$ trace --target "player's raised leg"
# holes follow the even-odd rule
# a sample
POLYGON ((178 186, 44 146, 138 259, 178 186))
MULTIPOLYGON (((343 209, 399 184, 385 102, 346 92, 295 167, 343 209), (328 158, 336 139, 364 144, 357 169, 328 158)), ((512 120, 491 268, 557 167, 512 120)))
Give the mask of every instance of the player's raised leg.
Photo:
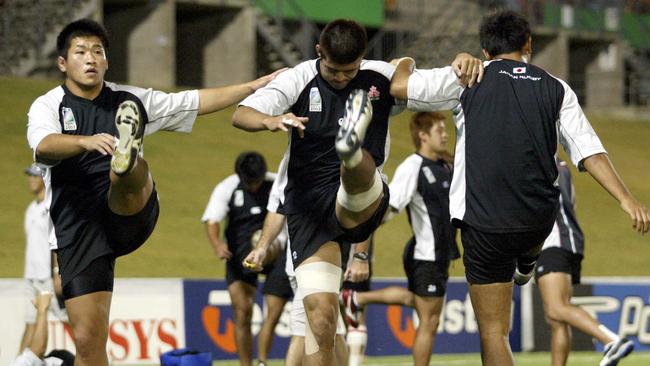
POLYGON ((354 228, 370 219, 380 205, 383 194, 383 183, 372 156, 366 151, 362 147, 366 132, 372 120, 372 106, 366 92, 360 89, 356 89, 351 92, 346 104, 343 121, 336 138, 336 150, 342 162, 341 169, 341 185, 338 192, 336 210, 337 217, 343 228, 354 228))
POLYGON ((125 216, 133 215, 141 211, 147 203, 153 191, 153 181, 146 161, 139 156, 144 136, 144 124, 139 106, 133 101, 127 100, 119 105, 115 119, 115 123, 118 133, 118 141, 111 160, 111 170, 110 175, 111 185, 108 196, 108 205, 112 212, 125 216))

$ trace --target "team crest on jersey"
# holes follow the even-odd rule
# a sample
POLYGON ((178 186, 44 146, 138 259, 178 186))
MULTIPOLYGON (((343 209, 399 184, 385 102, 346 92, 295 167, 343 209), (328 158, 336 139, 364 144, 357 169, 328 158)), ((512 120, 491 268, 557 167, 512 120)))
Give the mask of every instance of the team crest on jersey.
POLYGON ((71 108, 66 107, 62 107, 63 125, 63 129, 66 131, 76 130, 77 128, 76 120, 75 119, 74 114, 71 108))
POLYGON ((429 167, 423 167, 422 170, 429 184, 432 184, 436 182, 436 179, 429 167))
POLYGON ((321 96, 317 87, 313 87, 310 89, 309 98, 309 111, 312 112, 321 112, 322 110, 322 101, 321 96))
POLYGON ((255 206, 250 209, 250 213, 253 215, 257 215, 261 213, 262 213, 262 209, 258 206, 255 206))
POLYGON ((376 86, 371 86, 368 92, 368 98, 372 101, 379 100, 380 98, 380 93, 376 86))
POLYGON ((234 206, 238 207, 242 207, 244 204, 244 195, 242 190, 240 189, 239 189, 234 192, 234 198, 233 202, 234 206))

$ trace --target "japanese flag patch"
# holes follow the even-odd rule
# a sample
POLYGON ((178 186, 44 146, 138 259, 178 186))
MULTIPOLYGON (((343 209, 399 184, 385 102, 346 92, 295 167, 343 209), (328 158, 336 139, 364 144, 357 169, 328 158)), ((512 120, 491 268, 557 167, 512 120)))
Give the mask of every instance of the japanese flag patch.
POLYGON ((526 72, 526 67, 515 67, 517 68, 513 68, 513 74, 525 74, 526 72))

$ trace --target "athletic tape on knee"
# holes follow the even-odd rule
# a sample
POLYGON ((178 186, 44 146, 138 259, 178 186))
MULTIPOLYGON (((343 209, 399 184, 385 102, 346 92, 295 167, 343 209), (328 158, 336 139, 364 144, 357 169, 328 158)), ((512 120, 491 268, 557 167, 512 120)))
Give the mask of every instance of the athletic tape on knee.
POLYGON ((341 282, 342 274, 342 269, 335 265, 325 262, 313 262, 300 265, 295 271, 295 275, 298 285, 297 296, 301 299, 315 293, 333 293, 338 294, 341 282))
POLYGON ((379 172, 375 169, 373 184, 369 190, 358 194, 350 194, 345 191, 343 184, 340 185, 337 195, 337 202, 346 209, 353 212, 360 212, 367 208, 379 198, 383 192, 383 183, 379 172))

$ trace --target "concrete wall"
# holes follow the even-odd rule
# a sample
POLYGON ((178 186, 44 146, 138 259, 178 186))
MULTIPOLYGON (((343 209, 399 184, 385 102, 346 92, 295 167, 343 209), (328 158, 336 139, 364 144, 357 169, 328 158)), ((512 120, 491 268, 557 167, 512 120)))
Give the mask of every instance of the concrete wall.
POLYGON ((551 34, 533 34, 532 48, 533 52, 532 57, 532 63, 541 67, 550 73, 564 80, 568 80, 569 72, 568 45, 568 38, 565 32, 554 32, 551 34))
POLYGON ((246 7, 227 7, 209 3, 198 4, 180 0, 138 1, 105 0, 100 15, 111 35, 111 47, 109 51, 109 70, 107 80, 157 88, 168 88, 176 85, 197 87, 222 85, 246 81, 254 78, 256 71, 256 39, 255 18, 253 10, 246 7))
POLYGON ((602 38, 584 37, 572 31, 562 30, 533 35, 533 63, 543 68, 553 75, 566 81, 577 94, 582 107, 615 107, 624 105, 624 64, 620 45, 618 40, 607 41, 602 38))
POLYGON ((205 86, 216 86, 241 82, 254 79, 256 71, 256 39, 255 16, 253 9, 249 8, 244 8, 235 13, 231 21, 225 25, 217 37, 206 44, 203 55, 204 61, 203 79, 205 86))

